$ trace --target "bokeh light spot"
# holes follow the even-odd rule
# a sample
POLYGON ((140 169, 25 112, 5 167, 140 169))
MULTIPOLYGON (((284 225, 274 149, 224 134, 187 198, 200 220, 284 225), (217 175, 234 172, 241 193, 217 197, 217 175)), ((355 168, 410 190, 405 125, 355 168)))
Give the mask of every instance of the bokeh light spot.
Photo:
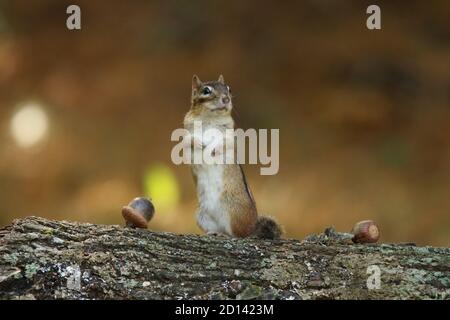
POLYGON ((43 140, 47 135, 49 127, 49 122, 48 117, 42 106, 34 102, 29 102, 20 107, 18 111, 12 117, 10 125, 10 130, 15 142, 19 147, 26 148, 32 147, 43 140))
POLYGON ((149 168, 144 175, 144 191, 147 197, 151 198, 156 208, 157 212, 162 212, 167 211, 173 208, 178 204, 180 196, 179 186, 176 177, 170 168, 165 165, 156 165, 149 168))

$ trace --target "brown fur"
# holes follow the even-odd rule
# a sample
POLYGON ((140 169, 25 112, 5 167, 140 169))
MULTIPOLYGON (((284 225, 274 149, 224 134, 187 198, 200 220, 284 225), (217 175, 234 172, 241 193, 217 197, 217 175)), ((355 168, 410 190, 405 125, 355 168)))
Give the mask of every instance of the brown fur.
POLYGON ((253 232, 253 236, 257 238, 270 239, 278 239, 282 236, 283 232, 282 228, 273 218, 264 216, 260 216, 257 220, 254 231, 253 232))
POLYGON ((257 218, 257 211, 255 203, 246 183, 244 174, 240 166, 236 164, 232 164, 230 165, 226 165, 224 172, 224 190, 222 197, 223 201, 228 204, 228 212, 230 216, 231 228, 234 237, 246 237, 252 234, 253 230, 254 230, 257 218))

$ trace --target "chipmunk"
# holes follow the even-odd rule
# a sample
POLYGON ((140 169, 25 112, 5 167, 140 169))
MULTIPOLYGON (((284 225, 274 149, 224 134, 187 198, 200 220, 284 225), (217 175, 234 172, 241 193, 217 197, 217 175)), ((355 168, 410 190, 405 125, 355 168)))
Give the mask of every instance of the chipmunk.
MULTIPOLYGON (((272 239, 279 238, 282 233, 282 229, 273 219, 268 217, 258 216, 256 205, 241 165, 234 162, 230 164, 192 164, 191 168, 197 190, 199 205, 197 212, 197 224, 206 234, 219 235, 226 235, 234 237, 252 237, 272 239)), ((222 74, 218 80, 204 83, 194 74, 192 81, 191 109, 184 117, 184 126, 191 134, 190 142, 192 147, 206 148, 210 142, 199 141, 199 138, 194 136, 194 122, 201 121, 203 131, 213 128, 225 133, 225 129, 234 129, 234 121, 231 115, 232 107, 232 97, 230 88, 225 83, 222 74)))

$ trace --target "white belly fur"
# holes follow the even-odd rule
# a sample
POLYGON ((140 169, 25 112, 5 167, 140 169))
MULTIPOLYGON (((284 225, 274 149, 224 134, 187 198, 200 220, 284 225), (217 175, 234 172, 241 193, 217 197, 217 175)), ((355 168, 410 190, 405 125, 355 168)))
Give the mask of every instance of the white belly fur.
POLYGON ((198 220, 200 225, 207 232, 214 232, 231 234, 229 219, 226 209, 222 205, 221 200, 221 196, 223 189, 223 175, 224 165, 194 165, 194 171, 197 176, 197 191, 199 203, 198 220))

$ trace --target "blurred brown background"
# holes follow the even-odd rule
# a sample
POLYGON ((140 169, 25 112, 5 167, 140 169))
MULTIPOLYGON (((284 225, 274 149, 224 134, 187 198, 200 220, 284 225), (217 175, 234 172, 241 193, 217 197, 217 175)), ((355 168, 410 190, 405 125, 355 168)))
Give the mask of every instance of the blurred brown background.
POLYGON ((383 241, 449 246, 450 239, 450 1, 375 1, 382 9, 382 31, 369 31, 365 26, 369 1, 310 0, 301 2, 221 1, 121 1, 0 0, 0 225, 7 225, 15 218, 31 215, 108 224, 122 224, 120 208, 135 196, 147 194, 153 198, 157 212, 150 228, 182 233, 198 232, 193 215, 197 203, 188 166, 174 166, 170 159, 172 129, 179 128, 189 105, 191 76, 195 73, 205 80, 216 79, 221 72, 233 90, 237 125, 243 128, 280 128, 280 172, 274 176, 259 176, 259 166, 245 166, 260 212, 274 215, 285 226, 288 237, 302 238, 333 224, 339 230, 348 231, 356 221, 369 218, 379 222, 383 241), (77 3, 82 9, 82 31, 66 30, 66 6, 77 3))

